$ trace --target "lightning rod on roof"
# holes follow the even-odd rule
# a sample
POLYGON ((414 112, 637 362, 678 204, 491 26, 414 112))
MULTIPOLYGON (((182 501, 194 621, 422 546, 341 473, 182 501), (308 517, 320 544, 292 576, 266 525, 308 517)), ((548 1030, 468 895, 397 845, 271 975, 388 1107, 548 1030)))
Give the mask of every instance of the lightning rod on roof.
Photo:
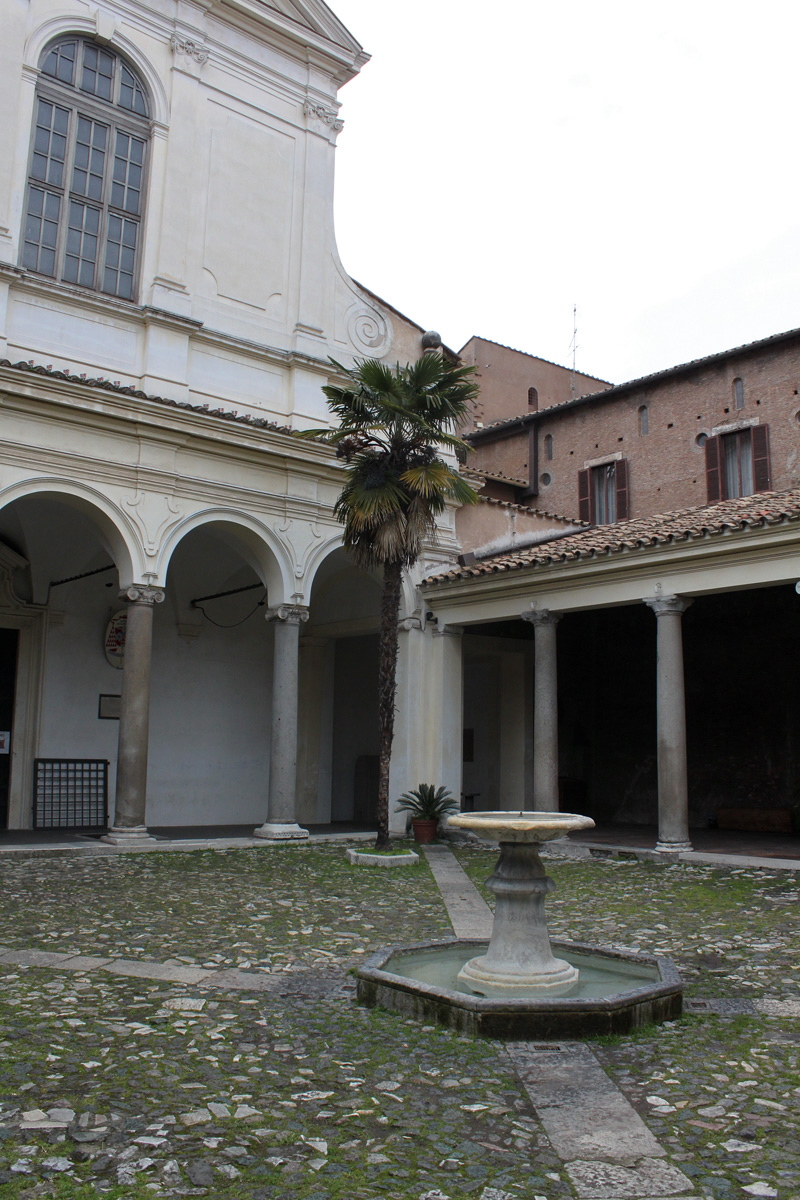
POLYGON ((573 334, 570 346, 572 353, 572 358, 570 379, 571 393, 572 398, 576 397, 576 383, 575 379, 576 363, 577 341, 577 305, 573 304, 573 334))

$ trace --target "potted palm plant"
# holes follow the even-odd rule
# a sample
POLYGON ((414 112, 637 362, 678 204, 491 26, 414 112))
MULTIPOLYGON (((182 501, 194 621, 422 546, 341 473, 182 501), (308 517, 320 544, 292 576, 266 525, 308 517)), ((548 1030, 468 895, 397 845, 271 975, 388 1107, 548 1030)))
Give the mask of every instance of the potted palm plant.
POLYGON ((434 840, 440 819, 445 816, 459 811, 459 805, 450 792, 443 785, 437 789, 435 785, 420 783, 417 788, 413 789, 401 796, 397 802, 397 810, 410 812, 415 841, 426 845, 434 840))

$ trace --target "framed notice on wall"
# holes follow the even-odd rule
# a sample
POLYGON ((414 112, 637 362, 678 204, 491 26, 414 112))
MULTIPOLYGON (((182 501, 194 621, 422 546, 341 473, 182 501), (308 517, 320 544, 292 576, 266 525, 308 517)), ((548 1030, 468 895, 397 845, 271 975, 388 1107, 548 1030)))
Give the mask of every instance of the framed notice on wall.
POLYGON ((120 712, 121 696, 113 694, 99 694, 98 719, 117 720, 120 718, 120 712))
POLYGON ((11 735, 10 731, 0 731, 0 755, 6 755, 10 754, 11 735))

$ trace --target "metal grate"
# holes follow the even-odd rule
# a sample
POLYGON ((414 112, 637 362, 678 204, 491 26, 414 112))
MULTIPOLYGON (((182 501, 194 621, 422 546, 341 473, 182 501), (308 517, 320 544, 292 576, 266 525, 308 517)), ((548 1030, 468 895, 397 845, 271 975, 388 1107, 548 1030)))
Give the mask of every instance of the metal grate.
POLYGON ((33 828, 82 828, 106 826, 108 822, 108 760, 95 760, 36 759, 34 764, 33 828))

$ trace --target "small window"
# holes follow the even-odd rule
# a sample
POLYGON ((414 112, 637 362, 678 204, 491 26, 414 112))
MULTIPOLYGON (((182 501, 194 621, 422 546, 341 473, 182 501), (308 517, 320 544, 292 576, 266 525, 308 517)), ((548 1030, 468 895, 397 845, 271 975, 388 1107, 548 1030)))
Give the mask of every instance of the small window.
POLYGON ((553 457, 553 439, 552 435, 548 434, 544 436, 544 447, 545 457, 547 461, 552 461, 553 457))
POLYGON ((534 387, 530 387, 528 390, 528 407, 534 409, 538 409, 538 390, 534 387))
POLYGON ((638 420, 639 434, 642 436, 647 435, 649 431, 649 415, 647 405, 643 405, 638 408, 638 420))
POLYGON ((734 406, 736 409, 740 409, 744 408, 744 388, 743 381, 739 376, 733 380, 733 396, 734 406))
POLYGON ((149 131, 146 90, 131 68, 114 52, 82 37, 67 37, 45 52, 37 89, 21 265, 28 270, 75 285, 128 300, 134 299, 141 248, 141 231, 149 131))

